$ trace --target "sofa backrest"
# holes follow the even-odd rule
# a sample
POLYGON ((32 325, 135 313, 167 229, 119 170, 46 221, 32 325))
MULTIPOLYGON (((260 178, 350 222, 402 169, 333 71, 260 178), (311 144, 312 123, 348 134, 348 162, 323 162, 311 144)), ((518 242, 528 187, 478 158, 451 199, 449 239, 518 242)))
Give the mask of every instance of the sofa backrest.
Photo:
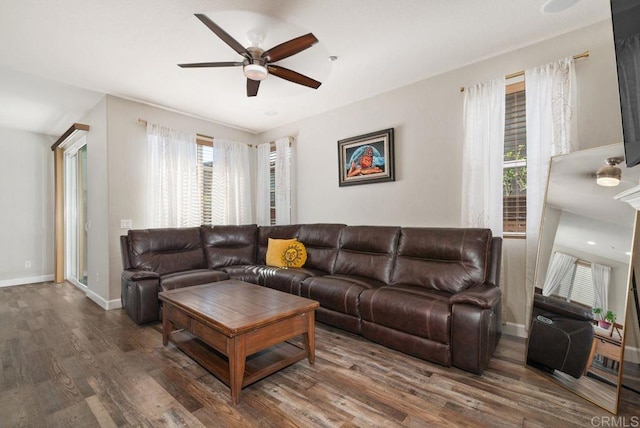
POLYGON ((500 287, 500 278, 502 255, 502 237, 493 237, 492 239, 491 252, 489 264, 489 271, 488 276, 486 282, 500 287))
POLYGON ((385 283, 389 283, 394 261, 400 227, 372 226, 347 226, 341 230, 339 249, 334 270, 334 274, 352 275, 374 279, 385 283))
POLYGON ((277 226, 260 226, 258 229, 258 235, 257 264, 262 265, 266 264, 266 255, 268 244, 268 238, 277 239, 292 239, 298 237, 300 226, 298 225, 279 225, 277 226))
POLYGON ((131 263, 130 250, 129 239, 128 235, 121 235, 120 240, 121 256, 123 268, 125 270, 130 269, 133 267, 131 263))
POLYGON ((174 272, 206 268, 205 256, 200 235, 200 228, 196 227, 189 228, 167 228, 132 230, 128 231, 131 264, 133 268, 153 271, 161 275, 174 272))
POLYGON ((487 229, 459 228, 402 228, 399 239, 396 259, 391 281, 392 285, 406 284, 455 293, 462 291, 474 284, 484 283, 489 274, 489 266, 492 241, 491 231, 487 229))
POLYGON ((238 265, 253 265, 256 261, 256 257, 258 229, 257 225, 247 225, 201 226, 202 239, 208 268, 212 269, 216 269, 227 266, 238 265))
POLYGON ((338 250, 339 241, 341 232, 347 225, 342 224, 304 224, 299 227, 298 240, 304 244, 307 254, 307 259, 304 265, 305 268, 315 269, 329 273, 333 272, 338 250))

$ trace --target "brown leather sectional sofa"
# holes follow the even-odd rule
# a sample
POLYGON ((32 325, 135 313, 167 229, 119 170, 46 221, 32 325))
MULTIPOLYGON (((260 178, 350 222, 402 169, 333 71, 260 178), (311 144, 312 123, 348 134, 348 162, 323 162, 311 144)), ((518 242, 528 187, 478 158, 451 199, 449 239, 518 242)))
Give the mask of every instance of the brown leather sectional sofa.
POLYGON ((204 226, 197 228, 132 230, 120 238, 124 270, 122 274, 122 305, 129 315, 138 325, 159 320, 162 314, 157 295, 159 291, 213 282, 231 278, 253 283, 316 300, 321 304, 315 315, 318 321, 355 333, 376 342, 423 359, 481 374, 494 351, 501 334, 501 293, 499 285, 502 239, 493 237, 489 229, 455 228, 414 228, 371 226, 348 226, 340 224, 304 224, 285 226, 204 226), (306 246, 307 260, 302 268, 275 268, 264 264, 269 238, 289 239, 296 238, 306 246))

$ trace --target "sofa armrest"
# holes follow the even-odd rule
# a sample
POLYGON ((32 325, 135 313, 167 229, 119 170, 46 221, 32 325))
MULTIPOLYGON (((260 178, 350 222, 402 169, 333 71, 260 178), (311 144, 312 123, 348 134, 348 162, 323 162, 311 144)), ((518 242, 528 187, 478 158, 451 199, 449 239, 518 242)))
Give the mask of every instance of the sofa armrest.
POLYGON ((160 306, 158 298, 159 288, 159 275, 149 271, 124 271, 122 275, 121 286, 122 284, 121 297, 122 306, 132 320, 138 324, 144 324, 160 320, 160 306))
POLYGON ((549 296, 544 296, 537 294, 534 297, 534 312, 548 312, 571 319, 582 321, 593 321, 593 313, 589 310, 572 303, 549 296))
POLYGON ((484 309, 488 309, 493 307, 500 302, 502 293, 498 286, 491 284, 477 284, 461 292, 455 294, 448 300, 452 305, 457 304, 466 304, 476 306, 484 309))
POLYGON ((452 312, 451 337, 451 345, 452 365, 467 371, 478 374, 482 374, 494 352, 501 335, 502 325, 502 306, 501 302, 502 294, 500 288, 492 284, 484 283, 475 285, 452 296, 449 300, 452 312))
POLYGON ((160 279, 160 275, 158 273, 151 271, 136 269, 131 269, 122 271, 122 279, 129 281, 136 281, 148 279, 160 279))

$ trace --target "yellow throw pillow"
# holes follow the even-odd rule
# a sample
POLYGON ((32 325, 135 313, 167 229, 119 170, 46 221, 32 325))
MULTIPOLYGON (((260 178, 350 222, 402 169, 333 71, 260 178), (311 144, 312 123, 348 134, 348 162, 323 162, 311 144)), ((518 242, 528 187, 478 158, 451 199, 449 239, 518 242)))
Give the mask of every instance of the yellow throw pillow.
POLYGON ((306 261, 307 257, 306 249, 302 243, 295 239, 275 239, 269 238, 266 256, 266 263, 268 266, 279 267, 294 267, 298 268, 303 266, 306 261))

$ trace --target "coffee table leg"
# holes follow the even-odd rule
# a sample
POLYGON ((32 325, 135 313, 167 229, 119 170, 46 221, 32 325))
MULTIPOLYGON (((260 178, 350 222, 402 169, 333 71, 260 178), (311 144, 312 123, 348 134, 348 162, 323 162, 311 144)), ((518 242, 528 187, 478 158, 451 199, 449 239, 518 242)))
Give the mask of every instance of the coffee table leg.
POLYGON ((305 348, 307 352, 308 360, 310 364, 315 364, 315 322, 314 311, 311 311, 306 314, 307 318, 307 332, 302 334, 305 348))
POLYGON ((230 376, 230 384, 232 401, 234 405, 238 404, 243 382, 246 359, 246 352, 243 337, 235 337, 228 339, 228 353, 230 376))

